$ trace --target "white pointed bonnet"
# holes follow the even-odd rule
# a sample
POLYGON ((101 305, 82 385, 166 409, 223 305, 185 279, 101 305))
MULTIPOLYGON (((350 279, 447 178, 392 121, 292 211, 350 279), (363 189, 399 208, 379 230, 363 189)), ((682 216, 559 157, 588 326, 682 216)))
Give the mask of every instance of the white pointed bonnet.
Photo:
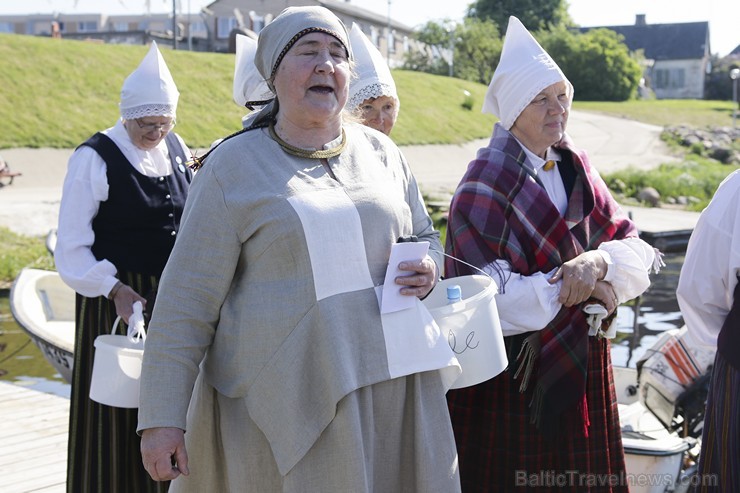
POLYGON ((123 83, 121 92, 120 109, 121 117, 127 120, 151 116, 162 116, 175 118, 179 92, 168 68, 157 46, 153 40, 149 51, 135 71, 130 74, 123 83))
POLYGON ((261 106, 265 104, 275 97, 274 93, 270 90, 265 81, 258 71, 254 63, 257 46, 257 41, 251 37, 241 34, 236 34, 236 44, 235 67, 233 85, 233 98, 237 105, 251 108, 257 106, 261 106))
POLYGON ((510 16, 500 60, 487 91, 483 105, 482 112, 496 115, 507 130, 511 128, 517 118, 527 105, 544 89, 557 82, 565 81, 570 88, 571 101, 573 96, 573 87, 559 67, 516 17, 510 16))
POLYGON ((396 108, 400 108, 400 102, 397 93, 395 84, 388 65, 379 51, 361 30, 357 24, 353 22, 349 37, 356 63, 355 70, 357 77, 350 82, 349 96, 347 104, 348 111, 354 111, 367 99, 383 96, 392 97, 396 103, 396 108))

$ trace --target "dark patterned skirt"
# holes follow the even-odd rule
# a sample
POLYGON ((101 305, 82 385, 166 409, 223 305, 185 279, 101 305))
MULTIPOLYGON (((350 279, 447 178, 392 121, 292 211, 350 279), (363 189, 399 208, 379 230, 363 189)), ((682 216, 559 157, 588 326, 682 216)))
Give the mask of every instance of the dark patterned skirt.
MULTIPOLYGON (((151 479, 142 464, 140 449, 140 439, 136 432, 138 409, 126 409, 107 406, 91 400, 89 394, 94 354, 94 340, 98 335, 110 333, 116 314, 114 303, 104 297, 88 298, 77 294, 76 299, 76 331, 73 376, 71 391, 70 419, 68 449, 67 493, 104 493, 167 492, 169 482, 156 482, 151 479)), ((127 273, 119 273, 120 280, 145 296, 157 283, 157 278, 131 275, 127 273)), ((125 335, 126 325, 121 322, 116 333, 125 335)))
POLYGON ((589 421, 588 436, 584 437, 582 431, 570 433, 560 429, 543 433, 530 423, 529 407, 530 393, 519 393, 520 382, 513 379, 513 373, 507 370, 496 378, 472 387, 448 391, 448 400, 458 451, 462 491, 467 492, 518 492, 535 491, 539 493, 549 491, 581 493, 588 492, 627 492, 628 488, 618 411, 611 366, 609 341, 589 336, 589 353, 587 377, 587 400, 589 421))
POLYGON ((717 352, 715 358, 705 415, 698 475, 695 479, 696 491, 703 493, 715 492, 730 493, 740 492, 740 371, 734 368, 717 352))

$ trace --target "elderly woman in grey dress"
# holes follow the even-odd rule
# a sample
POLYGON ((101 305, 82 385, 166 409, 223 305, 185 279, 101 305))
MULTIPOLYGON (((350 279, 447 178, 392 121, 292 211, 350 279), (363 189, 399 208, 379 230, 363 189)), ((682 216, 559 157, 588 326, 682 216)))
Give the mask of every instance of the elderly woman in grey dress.
POLYGON ((459 366, 446 341, 419 300, 431 290, 438 277, 442 249, 404 156, 385 135, 342 119, 353 60, 346 28, 337 17, 323 7, 290 7, 260 32, 255 64, 276 95, 247 128, 227 138, 205 156, 193 182, 178 239, 162 278, 146 345, 141 384, 139 420, 144 465, 155 480, 173 480, 170 491, 455 492, 460 489, 454 441, 444 394, 459 373, 459 366), (400 263, 401 275, 385 280, 392 245, 409 234, 429 243, 429 254, 400 263), (411 307, 381 314, 383 284, 390 282, 411 307))

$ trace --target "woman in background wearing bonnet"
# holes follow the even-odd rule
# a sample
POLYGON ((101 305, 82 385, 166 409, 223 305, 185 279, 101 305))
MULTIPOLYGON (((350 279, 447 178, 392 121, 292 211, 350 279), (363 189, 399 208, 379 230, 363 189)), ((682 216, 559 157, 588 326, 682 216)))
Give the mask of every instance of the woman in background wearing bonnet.
MULTIPOLYGON (((509 369, 495 378, 472 387, 449 391, 448 400, 459 453, 460 473, 464 491, 507 492, 558 486, 558 492, 628 491, 611 366, 609 338, 614 336, 613 316, 618 305, 642 293, 649 285, 649 273, 656 255, 652 248, 637 237, 637 230, 612 197, 584 152, 576 149, 565 131, 573 94, 570 82, 517 18, 510 18, 501 57, 488 90, 483 110, 500 117, 488 146, 479 150, 453 196, 449 216, 447 253, 489 272, 499 282, 497 304, 510 362, 509 369)), ((460 262, 446 260, 446 274, 451 277, 477 273, 460 262)))
POLYGON ((364 124, 385 134, 389 135, 396 121, 400 107, 400 103, 393 78, 386 62, 378 50, 365 35, 361 30, 358 25, 353 23, 349 36, 356 62, 356 77, 351 81, 347 109, 358 116, 364 124))
POLYGON ((154 290, 175 241, 191 175, 185 164, 190 154, 183 141, 171 131, 174 126, 179 92, 154 41, 141 64, 122 84, 120 107, 121 119, 112 127, 97 133, 77 148, 70 158, 61 201, 55 261, 60 277, 76 291, 76 326, 68 453, 67 489, 70 493, 166 491, 166 484, 152 482, 142 466, 137 434, 137 410, 111 407, 92 401, 89 396, 95 337, 109 332, 117 315, 128 322, 135 301, 146 305, 146 297, 154 290))
POLYGON ((346 28, 336 16, 323 7, 289 7, 261 30, 254 60, 258 70, 276 96, 251 119, 248 127, 224 139, 200 161, 184 214, 183 227, 162 278, 157 305, 149 327, 142 371, 139 417, 144 465, 155 480, 172 480, 171 491, 328 492, 459 492, 455 445, 444 393, 460 372, 454 354, 418 298, 426 295, 437 282, 442 246, 402 152, 385 135, 343 118, 349 87, 352 53, 346 28), (381 314, 380 301, 391 251, 399 237, 413 235, 429 243, 429 252, 403 262, 386 287, 410 308, 381 314))
POLYGON ((249 126, 251 119, 256 116, 256 112, 272 100, 275 96, 258 70, 254 63, 255 56, 257 49, 257 40, 242 34, 236 34, 236 42, 235 65, 233 83, 233 98, 235 103, 241 107, 247 108, 251 112, 243 117, 242 122, 245 128, 249 126))

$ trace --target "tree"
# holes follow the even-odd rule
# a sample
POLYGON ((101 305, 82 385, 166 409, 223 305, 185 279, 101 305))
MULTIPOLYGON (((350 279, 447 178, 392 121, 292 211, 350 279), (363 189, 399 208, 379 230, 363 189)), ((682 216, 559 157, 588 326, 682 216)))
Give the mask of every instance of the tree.
POLYGON ((502 41, 498 28, 492 21, 473 18, 466 18, 463 23, 448 27, 430 21, 417 32, 417 40, 427 45, 427 51, 406 54, 404 69, 421 71, 441 75, 448 75, 450 67, 449 63, 450 45, 453 50, 453 75, 459 78, 479 82, 487 85, 499 60, 502 47, 502 41))
POLYGON ((444 26, 436 22, 430 21, 420 28, 415 34, 416 39, 425 45, 424 51, 412 51, 406 54, 403 67, 404 69, 418 71, 440 75, 448 75, 449 71, 449 62, 445 58, 444 54, 448 53, 450 42, 450 34, 444 26))
POLYGON ((643 72, 639 62, 639 55, 631 53, 623 41, 623 37, 610 29, 593 29, 583 34, 572 32, 563 27, 559 27, 550 32, 542 31, 536 36, 543 47, 557 63, 574 86, 576 98, 580 100, 599 101, 625 101, 635 96, 643 72))
POLYGON ((488 85, 500 58, 502 47, 502 39, 495 23, 490 20, 482 20, 475 18, 465 18, 463 24, 458 24, 455 32, 454 65, 454 75, 462 79, 474 81, 488 85))
POLYGON ((567 11, 567 5, 564 0, 475 0, 468 9, 468 16, 480 19, 489 19, 496 23, 501 31, 505 31, 510 15, 516 16, 531 32, 564 24, 572 24, 567 11))
POLYGON ((721 59, 716 55, 713 55, 711 59, 711 72, 707 77, 705 88, 705 99, 716 100, 732 100, 732 93, 733 81, 730 77, 730 70, 740 67, 740 60, 734 59, 729 56, 721 59))

